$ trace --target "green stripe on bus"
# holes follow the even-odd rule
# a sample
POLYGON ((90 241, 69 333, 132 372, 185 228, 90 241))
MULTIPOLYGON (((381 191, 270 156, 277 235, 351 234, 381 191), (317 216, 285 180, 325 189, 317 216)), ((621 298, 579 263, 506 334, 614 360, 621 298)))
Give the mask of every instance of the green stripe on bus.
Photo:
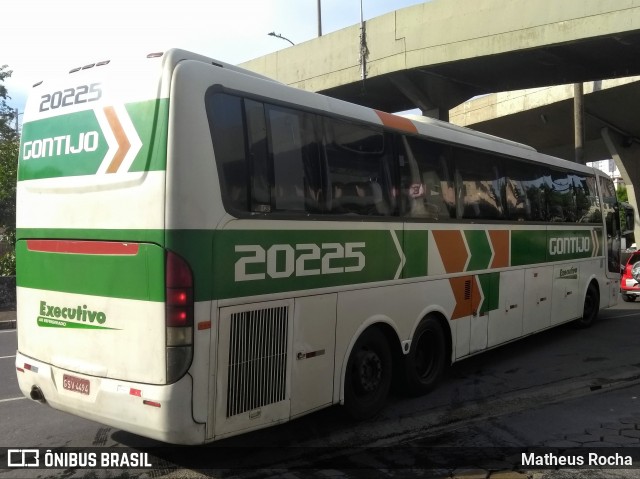
POLYGON ((164 301, 164 250, 157 245, 141 244, 137 255, 101 255, 56 253, 28 250, 26 241, 17 241, 16 246, 16 286, 30 288, 80 294, 138 300, 157 301, 164 301))
POLYGON ((575 260, 603 255, 603 228, 580 230, 559 230, 551 229, 542 231, 520 230, 511 231, 511 265, 517 266, 558 261, 575 260))
POLYGON ((258 231, 227 230, 216 232, 214 243, 214 271, 213 282, 217 299, 357 284, 391 280, 401 275, 402 257, 398 248, 402 243, 402 230, 393 231, 379 230, 298 230, 294 231, 280 230, 258 231))
POLYGON ((408 230, 404 232, 404 240, 403 249, 406 257, 406 261, 403 272, 403 278, 424 277, 428 275, 428 244, 429 232, 426 230, 408 230))
POLYGON ((489 268, 492 255, 491 247, 485 230, 465 230, 464 233, 471 255, 466 271, 471 271, 484 270, 489 268))
POLYGON ((91 325, 68 320, 63 320, 39 316, 37 319, 38 326, 43 327, 53 328, 74 329, 81 329, 104 330, 119 330, 118 328, 114 328, 101 326, 91 325))
MULTIPOLYGON (((19 240, 31 238, 97 240, 148 243, 159 246, 158 253, 148 257, 148 264, 112 262, 95 256, 87 264, 72 255, 58 255, 53 260, 57 269, 51 269, 48 258, 24 251, 24 242, 19 241, 18 256, 18 286, 137 299, 151 299, 161 301, 164 263, 162 248, 172 250, 187 260, 194 274, 195 300, 200 301, 361 284, 398 279, 427 277, 429 230, 220 230, 168 230, 20 229, 16 232, 19 240), (146 280, 138 283, 147 273, 156 275, 151 293, 147 291, 146 280)), ((511 266, 523 266, 586 258, 603 255, 602 228, 580 230, 515 230, 511 232, 511 266)), ((496 308, 498 276, 489 272, 490 249, 485 229, 463 231, 471 252, 469 271, 480 271, 479 280, 485 299, 482 309, 487 311, 496 308)))
POLYGON ((547 244, 547 231, 513 230, 511 233, 511 265, 514 266, 542 263, 546 262, 547 256, 546 250, 547 244))
POLYGON ((134 103, 126 105, 126 109, 133 123, 142 142, 142 146, 128 171, 132 172, 153 171, 161 171, 166 169, 169 104, 168 98, 153 101, 134 103))
POLYGON ((482 305, 480 307, 479 314, 482 315, 486 314, 491 311, 498 309, 499 305, 500 273, 496 272, 494 273, 479 274, 478 277, 479 285, 482 291, 484 297, 482 305))
MULTIPOLYGON (((25 123, 23 127, 18 164, 18 181, 61 177, 95 175, 110 150, 106 135, 113 138, 116 133, 103 131, 97 115, 104 116, 104 111, 91 109, 83 111, 65 114, 25 123)), ((125 105, 126 112, 142 145, 128 171, 133 172, 165 170, 166 166, 166 155, 169 103, 167 99, 134 103, 125 105)), ((122 129, 125 135, 130 147, 133 140, 122 129)), ((107 120, 103 120, 102 125, 112 128, 107 120)), ((118 117, 120 128, 126 119, 118 117)), ((113 148, 119 147, 114 143, 113 148)))

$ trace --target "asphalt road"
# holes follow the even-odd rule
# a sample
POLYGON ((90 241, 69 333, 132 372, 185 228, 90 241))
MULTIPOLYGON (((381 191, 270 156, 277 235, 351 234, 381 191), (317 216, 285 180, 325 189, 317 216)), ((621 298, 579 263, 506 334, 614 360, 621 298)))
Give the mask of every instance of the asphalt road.
MULTIPOLYGON (((339 407, 323 410, 283 425, 218 442, 204 447, 183 450, 180 455, 169 449, 157 450, 153 469, 124 471, 110 470, 83 471, 73 468, 52 472, 0 470, 0 479, 20 477, 156 477, 198 477, 201 472, 217 477, 280 477, 281 472, 288 471, 288 477, 414 477, 428 473, 430 477, 446 477, 454 472, 454 466, 447 460, 437 467, 422 460, 434 446, 445 447, 463 454, 480 450, 495 458, 493 469, 518 469, 507 448, 536 447, 570 448, 587 446, 621 454, 640 449, 640 303, 621 303, 618 307, 603 311, 590 329, 582 330, 561 326, 453 365, 439 389, 426 396, 418 398, 391 397, 385 410, 375 419, 360 423, 347 421, 339 407), (206 465, 196 463, 204 457, 206 465)), ((57 411, 21 397, 15 376, 16 333, 0 330, 0 447, 155 447, 159 443, 57 411)), ((615 476, 597 475, 588 477, 637 477, 638 469, 617 471, 615 476)), ((543 477, 572 477, 562 469, 543 477)), ((479 461, 477 468, 491 469, 486 462, 479 461)))

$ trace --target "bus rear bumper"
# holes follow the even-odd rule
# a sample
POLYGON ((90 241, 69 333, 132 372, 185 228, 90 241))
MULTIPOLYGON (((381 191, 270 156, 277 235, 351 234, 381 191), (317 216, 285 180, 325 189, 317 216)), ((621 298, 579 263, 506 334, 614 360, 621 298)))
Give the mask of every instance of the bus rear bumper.
POLYGON ((153 385, 89 376, 61 369, 23 355, 18 352, 16 356, 17 377, 21 391, 26 397, 47 404, 56 409, 94 421, 164 442, 178 444, 202 444, 205 440, 205 425, 194 421, 192 415, 192 378, 188 374, 175 383, 168 385, 153 385))

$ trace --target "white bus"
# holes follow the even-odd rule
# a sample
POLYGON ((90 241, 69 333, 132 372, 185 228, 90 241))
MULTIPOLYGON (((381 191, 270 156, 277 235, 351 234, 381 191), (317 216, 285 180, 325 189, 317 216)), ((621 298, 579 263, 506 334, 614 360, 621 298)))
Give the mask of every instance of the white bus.
POLYGON ((62 77, 35 85, 26 108, 19 161, 17 215, 18 380, 23 394, 61 410, 168 443, 199 444, 276 424, 339 403, 355 418, 371 417, 383 407, 394 377, 410 395, 431 390, 450 363, 568 321, 588 327, 600 309, 617 303, 619 263, 616 199, 611 180, 593 169, 537 153, 532 148, 433 120, 404 118, 289 87, 241 69, 178 49, 130 61, 104 61, 74 69, 62 77))

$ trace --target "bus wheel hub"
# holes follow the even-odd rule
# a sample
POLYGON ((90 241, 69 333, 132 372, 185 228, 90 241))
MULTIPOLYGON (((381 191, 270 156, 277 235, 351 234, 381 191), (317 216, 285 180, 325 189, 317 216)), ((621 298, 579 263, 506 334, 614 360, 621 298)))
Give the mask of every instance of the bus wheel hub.
POLYGON ((380 383, 382 375, 382 365, 378 355, 370 351, 362 351, 359 360, 359 371, 360 385, 365 392, 371 392, 375 390, 380 383))

